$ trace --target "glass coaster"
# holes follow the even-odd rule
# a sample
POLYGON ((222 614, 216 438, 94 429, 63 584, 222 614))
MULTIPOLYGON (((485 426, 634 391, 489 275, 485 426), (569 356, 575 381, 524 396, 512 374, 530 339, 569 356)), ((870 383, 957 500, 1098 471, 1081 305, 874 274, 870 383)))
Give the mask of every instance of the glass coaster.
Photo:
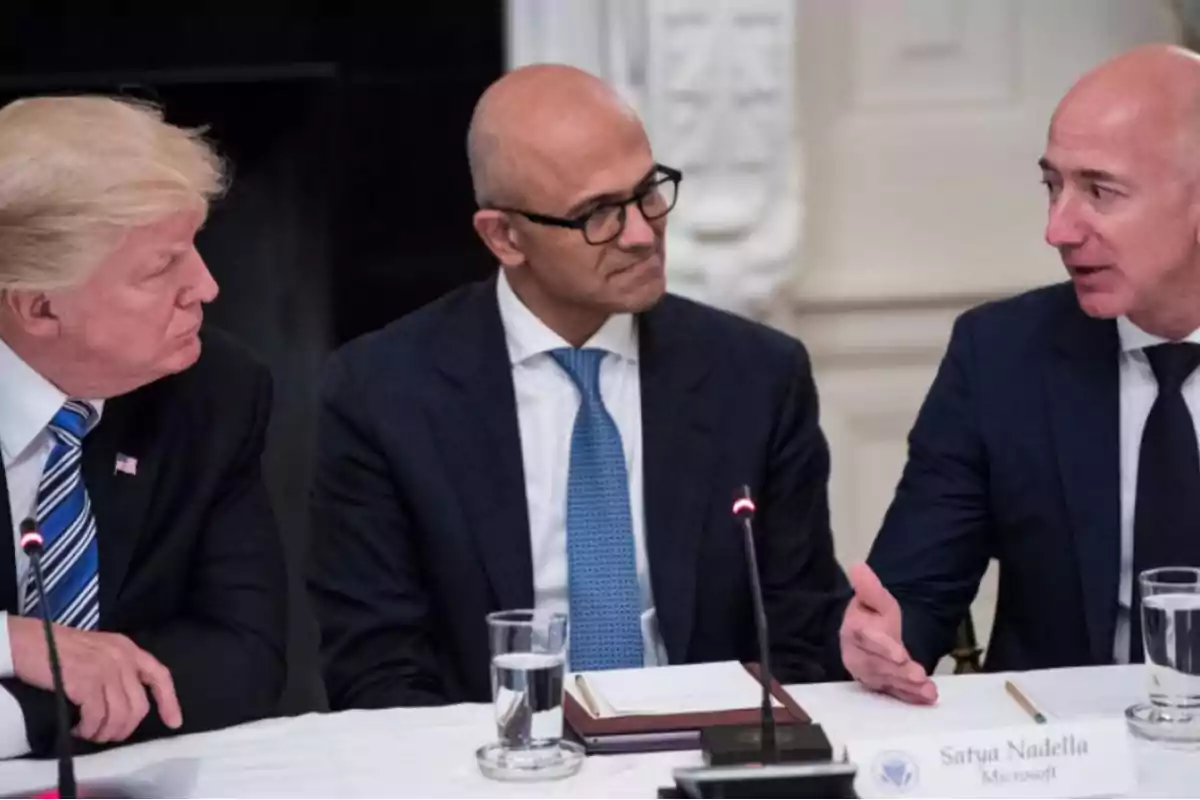
POLYGON ((477 762, 481 771, 486 777, 497 780, 526 782, 562 779, 576 774, 584 763, 585 751, 580 745, 567 741, 560 741, 550 746, 517 750, 506 750, 498 743, 492 743, 479 748, 476 752, 477 762))
POLYGON ((1200 708, 1186 709, 1159 706, 1146 702, 1130 706, 1125 713, 1128 726, 1135 736, 1171 747, 1186 749, 1200 749, 1200 708))

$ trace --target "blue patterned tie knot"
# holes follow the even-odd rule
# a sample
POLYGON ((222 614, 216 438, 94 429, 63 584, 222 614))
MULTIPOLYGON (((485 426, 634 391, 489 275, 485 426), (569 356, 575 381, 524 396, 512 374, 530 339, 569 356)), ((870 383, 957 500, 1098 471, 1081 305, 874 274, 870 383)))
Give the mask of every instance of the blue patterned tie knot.
POLYGON ((98 417, 95 407, 86 401, 68 400, 60 410, 55 414, 48 427, 60 442, 69 446, 80 447, 83 439, 94 425, 98 417))
POLYGON ((606 354, 604 350, 593 348, 582 349, 562 348, 551 352, 551 355, 571 378, 584 397, 585 402, 602 404, 599 386, 599 375, 601 362, 606 354))
POLYGON ((640 667, 644 661, 641 633, 641 603, 631 516, 628 478, 620 432, 604 405, 600 389, 600 366, 605 354, 603 350, 565 348, 552 351, 551 356, 571 378, 582 396, 572 433, 568 483, 566 525, 570 627, 570 669, 577 671, 640 667))
MULTIPOLYGON (((47 610, 52 621, 61 625, 83 629, 95 629, 99 625, 98 552, 95 521, 83 478, 82 465, 83 439, 99 419, 97 409, 86 401, 68 400, 46 427, 55 441, 44 467, 37 494, 36 520, 44 541, 42 564, 47 593, 47 610)), ((29 617, 39 613, 41 599, 31 569, 24 583, 25 595, 21 613, 29 617)))

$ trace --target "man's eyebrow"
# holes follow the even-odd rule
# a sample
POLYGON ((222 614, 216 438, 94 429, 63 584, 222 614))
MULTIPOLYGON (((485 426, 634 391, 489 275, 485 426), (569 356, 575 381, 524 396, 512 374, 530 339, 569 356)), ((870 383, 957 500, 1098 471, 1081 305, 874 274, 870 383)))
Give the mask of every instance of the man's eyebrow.
POLYGON ((1104 170, 1089 169, 1085 169, 1080 171, 1079 175, 1086 180, 1104 182, 1120 182, 1120 178, 1112 173, 1104 170))
MULTIPOLYGON (((1084 180, 1102 182, 1121 182, 1120 178, 1112 173, 1105 170, 1088 168, 1077 171, 1077 175, 1084 180)), ((1037 162, 1043 172, 1053 172, 1057 173, 1061 171, 1056 167, 1046 158, 1042 158, 1037 162)))
MULTIPOLYGON (((616 201, 625 199, 629 196, 629 192, 604 192, 584 199, 574 204, 566 214, 567 217, 574 217, 590 205, 598 203, 616 201)), ((657 171, 657 166, 650 168, 645 174, 635 185, 635 191, 649 181, 657 171)))

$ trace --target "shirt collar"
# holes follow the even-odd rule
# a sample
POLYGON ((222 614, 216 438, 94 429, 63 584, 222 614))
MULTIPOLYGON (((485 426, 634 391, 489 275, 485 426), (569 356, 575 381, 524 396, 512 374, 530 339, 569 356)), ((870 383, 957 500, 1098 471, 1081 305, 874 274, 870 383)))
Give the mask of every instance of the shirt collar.
MULTIPOLYGON (((1167 343, 1172 341, 1147 332, 1142 329, 1125 316, 1117 317, 1117 326, 1122 352, 1126 353, 1147 348, 1155 345, 1167 343)), ((1179 341, 1183 341, 1200 344, 1200 328, 1179 341)))
MULTIPOLYGON (((519 299, 507 279, 502 268, 497 279, 497 298, 511 364, 515 366, 535 356, 560 348, 571 348, 570 344, 547 326, 519 299)), ((638 349, 637 329, 632 313, 612 314, 585 344, 584 348, 597 348, 616 355, 632 363, 637 363, 638 349)))
MULTIPOLYGON (((3 378, 0 388, 0 451, 5 469, 15 461, 46 428, 69 397, 31 367, 0 338, 0 374, 3 378)), ((102 413, 103 401, 89 400, 96 408, 98 415, 102 413)))

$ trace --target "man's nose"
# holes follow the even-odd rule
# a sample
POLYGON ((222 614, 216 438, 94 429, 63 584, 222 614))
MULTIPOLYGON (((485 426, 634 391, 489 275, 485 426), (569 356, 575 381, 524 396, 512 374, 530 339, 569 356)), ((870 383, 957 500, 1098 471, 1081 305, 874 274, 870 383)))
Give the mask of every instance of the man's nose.
POLYGON ((1050 206, 1045 233, 1045 241, 1056 249, 1080 245, 1087 237, 1087 229, 1079 212, 1078 204, 1073 196, 1063 193, 1050 206))
POLYGON ((620 238, 621 247, 632 249, 651 245, 655 242, 656 232, 654 227, 642 212, 637 203, 630 203, 626 208, 626 214, 625 225, 620 238))

